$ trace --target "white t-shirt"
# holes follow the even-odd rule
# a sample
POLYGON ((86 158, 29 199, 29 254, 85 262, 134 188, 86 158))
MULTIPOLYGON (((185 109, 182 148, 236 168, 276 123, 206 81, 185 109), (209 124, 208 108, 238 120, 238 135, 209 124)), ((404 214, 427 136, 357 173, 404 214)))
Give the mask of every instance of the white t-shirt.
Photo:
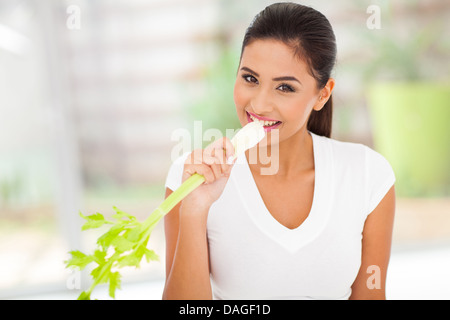
MULTIPOLYGON (((389 163, 380 154, 361 144, 343 142, 312 134, 315 166, 315 186, 312 206, 309 215, 301 225, 294 229, 287 228, 274 219, 266 207, 259 192, 252 175, 245 155, 238 158, 233 168, 228 182, 221 196, 211 207, 208 217, 207 226, 213 294, 213 299, 348 299, 351 293, 351 287, 358 273, 361 264, 362 232, 366 218, 375 208, 395 182, 394 173, 389 163)), ((185 153, 172 164, 166 180, 166 187, 173 191, 181 185, 184 162, 189 153, 185 153)))

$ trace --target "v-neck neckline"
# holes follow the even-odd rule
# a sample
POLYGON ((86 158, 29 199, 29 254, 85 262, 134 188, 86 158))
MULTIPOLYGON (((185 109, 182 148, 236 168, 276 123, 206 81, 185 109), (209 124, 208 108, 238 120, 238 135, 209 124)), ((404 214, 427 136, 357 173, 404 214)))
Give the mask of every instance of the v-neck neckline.
POLYGON ((326 147, 326 140, 322 137, 316 135, 310 131, 312 137, 315 171, 313 199, 310 211, 307 217, 298 227, 291 229, 282 224, 274 218, 266 206, 259 191, 251 171, 245 154, 240 157, 236 160, 236 164, 239 164, 239 179, 243 179, 247 182, 248 188, 241 188, 237 180, 233 179, 239 194, 248 214, 261 231, 277 242, 288 251, 294 252, 316 237, 325 226, 329 216, 330 210, 328 204, 331 202, 327 198, 332 195, 330 188, 332 176, 332 162, 330 158, 331 154, 326 147))

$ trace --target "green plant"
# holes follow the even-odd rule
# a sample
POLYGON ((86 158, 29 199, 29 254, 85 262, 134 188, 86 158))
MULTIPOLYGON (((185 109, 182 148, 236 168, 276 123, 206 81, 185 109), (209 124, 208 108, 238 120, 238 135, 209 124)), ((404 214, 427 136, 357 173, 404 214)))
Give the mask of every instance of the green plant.
POLYGON ((444 23, 437 18, 427 23, 428 18, 422 15, 423 3, 415 2, 396 6, 397 15, 393 14, 393 3, 390 1, 390 10, 383 20, 382 30, 365 30, 367 45, 372 50, 362 70, 366 96, 371 117, 374 147, 387 158, 396 173, 397 181, 397 196, 442 196, 448 194, 449 177, 447 167, 450 160, 450 150, 448 146, 450 131, 444 119, 448 119, 448 108, 450 89, 448 81, 449 67, 448 62, 449 46, 448 37, 443 36, 444 23), (414 24, 404 18, 406 14, 414 19, 414 24))
POLYGON ((132 267, 139 268, 142 260, 145 257, 148 262, 159 259, 157 254, 152 250, 147 249, 147 245, 153 230, 162 217, 169 212, 192 191, 204 182, 204 177, 198 174, 194 174, 169 196, 163 202, 160 206, 153 211, 145 221, 141 222, 131 215, 113 207, 116 213, 111 217, 115 219, 114 221, 108 220, 99 212, 85 217, 80 211, 80 216, 86 220, 85 224, 82 226, 82 230, 96 229, 106 225, 112 225, 108 231, 98 238, 97 243, 97 247, 92 254, 85 254, 78 250, 70 252, 72 258, 64 262, 67 268, 74 267, 82 270, 91 263, 98 265, 92 270, 91 274, 93 281, 91 285, 87 291, 83 291, 78 298, 80 300, 90 300, 92 291, 100 284, 109 283, 109 293, 110 297, 115 298, 115 291, 120 288, 121 280, 121 276, 119 269, 125 267, 132 267))

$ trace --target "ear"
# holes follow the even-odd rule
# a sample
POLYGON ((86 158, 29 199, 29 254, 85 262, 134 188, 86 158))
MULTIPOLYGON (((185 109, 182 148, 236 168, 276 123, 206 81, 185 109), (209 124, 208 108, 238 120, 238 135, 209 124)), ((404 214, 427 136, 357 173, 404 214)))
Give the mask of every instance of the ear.
POLYGON ((320 90, 318 95, 318 99, 316 103, 313 108, 316 111, 320 111, 324 106, 331 96, 333 90, 335 85, 335 81, 333 78, 329 78, 325 87, 320 90))

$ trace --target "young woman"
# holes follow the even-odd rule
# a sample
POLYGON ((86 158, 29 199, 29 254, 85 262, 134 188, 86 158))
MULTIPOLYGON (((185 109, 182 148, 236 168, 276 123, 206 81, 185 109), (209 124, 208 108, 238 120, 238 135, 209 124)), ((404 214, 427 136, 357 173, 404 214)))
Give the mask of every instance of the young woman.
POLYGON ((331 76, 336 56, 335 36, 329 22, 322 14, 311 8, 293 3, 272 4, 257 15, 245 34, 234 92, 236 111, 242 126, 252 121, 265 121, 266 136, 255 148, 256 154, 277 155, 271 159, 277 162, 277 174, 261 174, 268 164, 259 157, 250 162, 250 150, 229 165, 226 160, 235 153, 229 139, 224 138, 213 143, 205 149, 185 154, 173 163, 166 180, 166 197, 194 172, 204 175, 207 181, 187 197, 165 217, 166 245, 166 282, 163 299, 385 299, 385 282, 390 252, 395 202, 394 187, 395 177, 390 165, 382 156, 364 145, 337 141, 330 138, 332 118, 332 92, 336 82, 331 76))

